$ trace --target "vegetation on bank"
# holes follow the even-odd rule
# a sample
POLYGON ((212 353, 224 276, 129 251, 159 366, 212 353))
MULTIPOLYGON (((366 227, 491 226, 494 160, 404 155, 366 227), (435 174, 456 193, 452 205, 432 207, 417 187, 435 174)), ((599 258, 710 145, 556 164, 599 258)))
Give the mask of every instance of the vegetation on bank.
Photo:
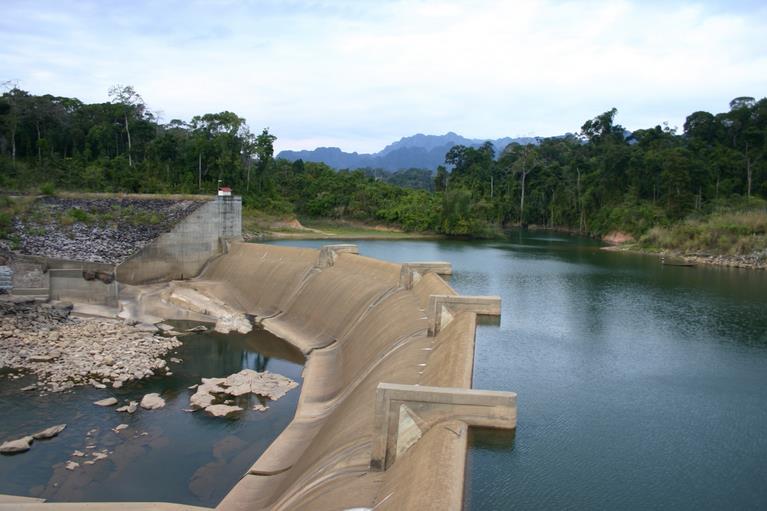
MULTIPOLYGON (((735 98, 724 113, 695 112, 688 116, 680 134, 675 127, 659 126, 629 132, 617 123, 615 108, 586 121, 577 134, 538 140, 538 144, 511 144, 497 153, 490 142, 480 147, 455 146, 446 154, 445 163, 428 182, 423 171, 412 169, 391 175, 375 169, 334 170, 323 164, 273 159, 274 136, 267 128, 253 134, 244 119, 231 112, 208 113, 185 120, 160 121, 132 87, 113 87, 108 103, 86 104, 74 98, 32 95, 15 87, 0 96, 0 190, 53 194, 63 190, 145 193, 213 193, 221 182, 243 196, 246 226, 257 225, 259 216, 281 219, 320 219, 396 227, 403 231, 479 237, 496 236, 504 227, 536 225, 596 236, 612 231, 629 232, 647 247, 682 246, 741 251, 752 245, 731 236, 737 231, 758 241, 760 235, 749 213, 719 213, 722 206, 767 197, 767 99, 735 98), (716 223, 720 221, 738 226, 728 230, 716 223)), ((0 229, 10 221, 0 215, 0 229)))
POLYGON ((761 254, 763 259, 767 259, 767 201, 752 198, 748 203, 732 206, 722 206, 707 214, 694 214, 682 221, 668 227, 653 227, 642 236, 636 246, 646 251, 663 251, 687 255, 700 255, 704 256, 715 255, 740 256, 755 254, 761 254))

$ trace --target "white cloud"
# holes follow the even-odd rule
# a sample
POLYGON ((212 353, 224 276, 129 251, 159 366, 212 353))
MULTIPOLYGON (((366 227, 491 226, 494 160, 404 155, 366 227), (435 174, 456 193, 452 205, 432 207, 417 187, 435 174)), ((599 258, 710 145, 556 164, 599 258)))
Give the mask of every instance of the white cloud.
POLYGON ((275 0, 255 3, 138 4, 129 10, 118 10, 120 4, 84 3, 74 8, 52 3, 5 2, 8 14, 0 24, 0 79, 19 78, 24 89, 73 96, 89 101, 106 101, 106 89, 113 83, 133 83, 152 107, 163 110, 167 119, 229 109, 247 118, 254 131, 268 125, 278 137, 277 148, 311 148, 316 144, 341 146, 345 150, 376 151, 392 140, 415 132, 440 133, 452 130, 474 138, 513 135, 551 135, 577 130, 585 120, 616 105, 621 123, 632 129, 668 122, 681 126, 685 116, 695 110, 722 111, 733 96, 761 96, 767 88, 767 11, 756 3, 736 10, 701 2, 606 1, 480 1, 280 2, 275 0))

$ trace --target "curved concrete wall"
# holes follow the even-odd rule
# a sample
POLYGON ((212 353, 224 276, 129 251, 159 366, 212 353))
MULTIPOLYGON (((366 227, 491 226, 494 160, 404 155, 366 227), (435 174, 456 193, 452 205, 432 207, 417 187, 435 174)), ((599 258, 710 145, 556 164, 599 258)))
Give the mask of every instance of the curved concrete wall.
POLYGON ((438 276, 429 272, 413 280, 412 287, 399 285, 401 266, 349 253, 334 254, 332 266, 318 264, 320 253, 316 250, 241 243, 233 243, 228 254, 211 262, 200 279, 185 284, 256 317, 264 327, 301 349, 307 356, 303 388, 294 420, 261 457, 217 508, 222 510, 371 508, 380 509, 460 509, 462 503, 467 423, 445 419, 416 437, 411 447, 401 450, 387 471, 371 471, 371 457, 375 440, 377 389, 380 382, 469 389, 471 385, 476 321, 475 312, 456 312, 435 337, 428 336, 427 306, 431 295, 455 295, 454 291, 438 276))

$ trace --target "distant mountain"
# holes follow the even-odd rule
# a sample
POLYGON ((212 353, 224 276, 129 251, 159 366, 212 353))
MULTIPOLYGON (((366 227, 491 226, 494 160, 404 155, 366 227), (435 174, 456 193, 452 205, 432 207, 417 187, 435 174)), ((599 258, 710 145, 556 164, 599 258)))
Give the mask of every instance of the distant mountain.
MULTIPOLYGON (((446 135, 430 135, 418 134, 403 138, 398 141, 388 145, 381 151, 371 154, 351 152, 347 153, 336 147, 321 147, 313 150, 291 151, 281 151, 276 157, 294 161, 299 159, 312 162, 322 162, 336 169, 377 168, 393 171, 415 168, 434 170, 444 163, 445 154, 455 145, 477 147, 488 141, 484 139, 470 139, 449 131, 446 135)), ((510 143, 515 142, 522 144, 537 143, 537 139, 532 137, 506 138, 491 140, 498 154, 510 143)))

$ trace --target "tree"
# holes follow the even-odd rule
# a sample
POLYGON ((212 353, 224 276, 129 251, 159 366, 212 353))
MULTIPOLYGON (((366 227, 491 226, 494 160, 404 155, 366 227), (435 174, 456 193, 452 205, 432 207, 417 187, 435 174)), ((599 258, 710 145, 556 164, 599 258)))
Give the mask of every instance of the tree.
POLYGON ((254 149, 257 157, 258 165, 257 165, 259 180, 259 191, 262 191, 263 187, 263 181, 269 165, 271 162, 274 153, 273 144, 277 137, 269 133, 268 127, 263 129, 262 133, 256 137, 254 149))
POLYGON ((127 150, 129 166, 133 167, 132 154, 132 145, 129 118, 134 116, 139 117, 144 114, 145 106, 143 99, 135 90, 132 85, 125 86, 118 84, 109 89, 108 94, 114 104, 122 105, 122 115, 124 122, 124 127, 127 137, 127 150))
POLYGON ((446 169, 442 164, 437 167, 434 183, 435 191, 440 192, 444 192, 447 188, 448 178, 448 174, 446 169))

